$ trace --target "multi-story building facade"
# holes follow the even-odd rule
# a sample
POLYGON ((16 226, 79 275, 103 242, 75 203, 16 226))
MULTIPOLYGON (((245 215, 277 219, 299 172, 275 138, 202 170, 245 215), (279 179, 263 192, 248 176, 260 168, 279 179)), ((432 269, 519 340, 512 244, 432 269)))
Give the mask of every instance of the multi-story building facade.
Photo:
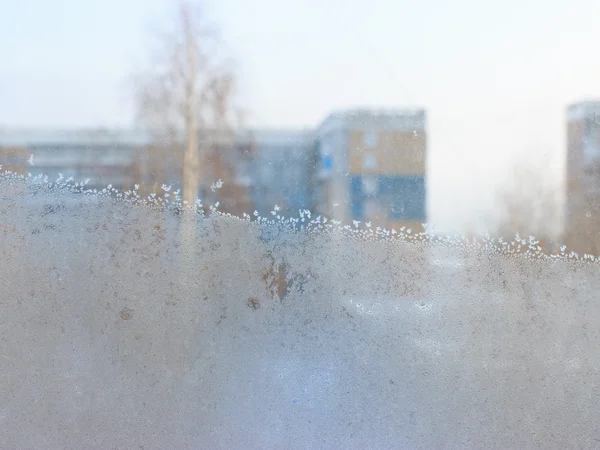
POLYGON ((133 163, 134 149, 147 145, 149 141, 144 134, 133 131, 86 130, 64 131, 15 130, 0 132, 0 159, 9 159, 10 163, 5 169, 12 167, 15 172, 47 176, 50 181, 54 181, 61 173, 64 178, 72 177, 77 181, 90 180, 89 188, 104 188, 109 184, 118 189, 127 189, 132 185, 131 174, 133 163), (13 158, 8 158, 9 153, 13 158))
MULTIPOLYGON (((391 227, 405 225, 417 230, 426 218, 425 172, 426 148, 425 114, 422 110, 381 112, 359 110, 332 114, 315 130, 246 130, 236 134, 211 133, 200 136, 199 143, 203 164, 199 196, 206 206, 219 202, 221 211, 239 215, 256 211, 262 216, 271 217, 270 213, 277 204, 279 215, 291 217, 306 209, 346 222, 353 220, 370 221, 375 226, 391 227)), ((145 196, 153 192, 163 194, 160 187, 164 183, 172 186, 172 192, 180 187, 183 147, 181 142, 160 143, 147 133, 134 130, 18 131, 0 133, 0 162, 19 172, 46 175, 51 182, 61 174, 79 181, 90 179, 89 188, 103 188, 108 185, 124 190, 139 184, 139 193, 145 196)))
POLYGON ((570 249, 579 253, 600 254, 600 101, 588 101, 570 105, 567 109, 567 159, 565 221, 564 227, 565 233, 565 242, 570 249))
POLYGON ((426 218, 426 118, 424 110, 376 111, 357 110, 331 114, 317 130, 318 145, 322 163, 320 173, 321 178, 325 180, 320 209, 338 220, 345 221, 356 220, 372 222, 372 226, 392 227, 405 225, 415 230, 420 229, 426 218))
MULTIPOLYGON (((116 189, 125 190, 139 184, 138 192, 144 197, 152 193, 163 195, 162 184, 171 185, 170 193, 181 187, 183 145, 177 139, 167 142, 152 138, 150 134, 137 130, 91 131, 87 130, 55 131, 25 130, 3 130, 0 134, 0 164, 6 170, 23 174, 43 175, 53 182, 61 173, 65 180, 71 176, 77 182, 89 179, 88 188, 101 189, 110 185, 116 189)), ((202 177, 198 194, 205 206, 219 202, 221 211, 238 215, 259 210, 261 215, 267 215, 277 204, 281 215, 296 216, 299 209, 314 209, 312 175, 314 171, 314 140, 310 131, 285 130, 248 130, 237 133, 210 133, 199 137, 199 150, 203 155, 202 177)))

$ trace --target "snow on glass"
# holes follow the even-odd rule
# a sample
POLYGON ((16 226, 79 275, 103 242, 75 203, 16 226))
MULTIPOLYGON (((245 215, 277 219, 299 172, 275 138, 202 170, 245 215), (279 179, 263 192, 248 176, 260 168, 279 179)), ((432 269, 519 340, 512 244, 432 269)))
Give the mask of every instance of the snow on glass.
POLYGON ((2 382, 0 386, 0 447, 161 448, 569 448, 597 446, 600 399, 596 393, 600 383, 600 304, 597 300, 598 259, 590 255, 579 256, 562 247, 558 254, 546 254, 534 237, 467 239, 461 236, 442 237, 403 228, 388 230, 357 221, 345 224, 303 209, 294 217, 284 217, 276 204, 267 218, 252 210, 239 217, 219 212, 219 205, 184 204, 179 191, 165 184, 158 193, 141 197, 138 186, 122 192, 109 185, 100 190, 61 176, 56 180, 5 173, 0 178, 0 223, 2 262, 0 266, 2 382))

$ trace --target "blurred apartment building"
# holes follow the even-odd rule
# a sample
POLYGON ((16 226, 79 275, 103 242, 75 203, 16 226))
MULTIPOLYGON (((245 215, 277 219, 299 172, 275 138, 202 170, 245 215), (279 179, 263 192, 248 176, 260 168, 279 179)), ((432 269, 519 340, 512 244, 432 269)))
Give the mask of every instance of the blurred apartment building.
POLYGON ((314 211, 317 205, 319 185, 317 178, 317 154, 315 144, 314 135, 311 130, 255 130, 249 134, 250 142, 254 142, 257 150, 250 166, 251 175, 251 191, 255 209, 262 217, 271 217, 270 213, 276 204, 279 208, 278 214, 287 217, 297 217, 300 210, 306 209, 314 211))
MULTIPOLYGON (((128 190, 137 185, 139 194, 144 197, 152 193, 164 195, 163 185, 170 186, 169 195, 181 187, 183 145, 180 140, 166 140, 138 130, 14 130, 0 130, 0 164, 3 170, 21 174, 44 175, 51 183, 61 175, 66 179, 72 177, 77 183, 89 179, 88 189, 102 189, 110 185, 115 189, 128 190)), ((239 215, 257 210, 266 217, 276 204, 281 215, 296 216, 299 209, 314 209, 315 204, 311 181, 314 171, 314 141, 311 131, 285 130, 247 130, 237 134, 211 133, 199 138, 199 151, 203 155, 202 180, 199 196, 206 206, 219 202, 219 211, 239 215)))
POLYGON ((371 223, 373 227, 379 226, 388 228, 406 226, 419 231, 426 220, 426 116, 424 110, 377 111, 359 110, 331 114, 318 128, 317 135, 321 164, 320 177, 324 181, 319 209, 334 218, 343 221, 358 220, 371 223))
POLYGON ((22 174, 42 175, 47 176, 49 181, 55 181, 61 173, 65 179, 72 177, 78 182, 90 179, 89 188, 104 188, 109 184, 118 189, 127 189, 132 185, 131 170, 133 163, 134 149, 148 144, 146 137, 139 133, 129 131, 97 130, 56 131, 48 130, 0 130, 0 163, 3 169, 22 174))
MULTIPOLYGON (((316 130, 245 130, 236 134, 214 133, 204 135, 198 140, 203 162, 202 183, 199 194, 205 205, 220 203, 219 210, 238 215, 256 211, 262 216, 271 217, 270 213, 277 204, 279 214, 286 217, 298 216, 299 210, 307 209, 332 218, 347 222, 352 220, 369 221, 375 226, 389 227, 405 225, 417 230, 426 219, 425 165, 426 153, 425 111, 375 111, 359 110, 333 113, 316 130)), ((70 131, 0 130, 0 162, 5 170, 26 174, 45 175, 53 182, 61 173, 65 178, 73 177, 76 183, 90 178, 89 188, 102 189, 108 185, 121 190, 130 189, 137 184, 140 195, 163 194, 163 183, 171 186, 171 194, 180 187, 183 149, 180 138, 168 143, 137 130, 76 130, 70 131)))
POLYGON ((567 157, 565 225, 565 242, 570 250, 580 253, 600 254, 600 101, 587 101, 571 105, 567 109, 567 157))

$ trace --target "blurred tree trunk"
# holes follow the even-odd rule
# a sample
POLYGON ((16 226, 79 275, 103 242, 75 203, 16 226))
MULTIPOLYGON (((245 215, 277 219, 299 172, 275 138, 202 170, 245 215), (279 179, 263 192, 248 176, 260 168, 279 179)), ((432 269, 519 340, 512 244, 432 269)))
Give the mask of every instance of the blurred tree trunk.
MULTIPOLYGON (((170 178, 157 180, 158 172, 141 176, 150 184, 156 185, 181 183, 182 192, 183 212, 180 223, 181 242, 180 255, 180 288, 185 289, 189 276, 194 276, 198 265, 196 229, 198 224, 196 214, 203 213, 199 193, 208 191, 207 187, 215 181, 206 166, 211 148, 210 141, 220 134, 229 131, 229 118, 233 112, 232 99, 234 79, 226 47, 219 37, 219 31, 209 19, 200 1, 182 0, 177 2, 177 13, 170 29, 155 36, 157 47, 151 54, 151 60, 148 69, 135 78, 138 118, 152 134, 155 150, 149 156, 148 167, 153 168, 168 166, 159 174, 170 178)), ((161 197, 168 193, 157 192, 161 197)))
POLYGON ((184 118, 185 138, 184 153, 183 176, 183 200, 189 205, 194 205, 198 194, 198 189, 200 177, 200 168, 198 152, 198 127, 196 111, 197 97, 197 91, 196 87, 198 74, 198 64, 197 57, 198 53, 197 44, 194 39, 192 22, 188 5, 182 5, 181 12, 181 20, 185 42, 185 67, 183 67, 185 88, 185 96, 182 100, 182 111, 184 118))
MULTIPOLYGON (((152 53, 152 60, 148 69, 136 77, 136 100, 138 111, 138 120, 146 126, 153 135, 156 148, 160 148, 163 152, 154 152, 148 157, 162 159, 166 161, 173 160, 166 154, 176 152, 176 159, 180 161, 179 179, 182 185, 184 204, 194 207, 200 190, 211 184, 210 175, 204 168, 210 146, 200 144, 206 142, 209 137, 228 131, 230 125, 228 121, 233 109, 232 102, 234 79, 225 47, 219 37, 219 32, 208 19, 200 3, 182 0, 178 3, 177 20, 169 32, 157 34, 158 49, 152 53)), ((149 162, 148 167, 155 167, 161 163, 149 162)), ((171 180, 158 180, 158 184, 167 183, 171 180)))

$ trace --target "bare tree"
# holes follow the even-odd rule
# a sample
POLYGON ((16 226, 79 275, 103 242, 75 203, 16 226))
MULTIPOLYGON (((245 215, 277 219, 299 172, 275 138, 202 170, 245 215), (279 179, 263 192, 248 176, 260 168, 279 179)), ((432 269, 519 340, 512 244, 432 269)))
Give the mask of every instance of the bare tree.
POLYGON ((558 190, 559 186, 553 178, 543 176, 544 167, 536 168, 530 165, 516 164, 513 169, 509 182, 501 187, 497 195, 496 210, 501 216, 497 226, 498 234, 506 238, 513 238, 517 232, 526 239, 532 235, 541 241, 543 246, 550 250, 556 242, 560 231, 560 218, 558 190))
POLYGON ((136 102, 138 110, 138 119, 153 131, 155 140, 160 141, 150 156, 150 167, 159 167, 167 162, 178 165, 182 182, 184 204, 193 205, 196 201, 199 190, 208 183, 205 163, 211 148, 209 135, 230 131, 234 82, 233 72, 217 27, 209 21, 201 3, 182 0, 178 2, 176 21, 171 31, 156 33, 157 49, 153 53, 149 69, 136 76, 136 102), (155 150, 161 147, 162 153, 155 150))

